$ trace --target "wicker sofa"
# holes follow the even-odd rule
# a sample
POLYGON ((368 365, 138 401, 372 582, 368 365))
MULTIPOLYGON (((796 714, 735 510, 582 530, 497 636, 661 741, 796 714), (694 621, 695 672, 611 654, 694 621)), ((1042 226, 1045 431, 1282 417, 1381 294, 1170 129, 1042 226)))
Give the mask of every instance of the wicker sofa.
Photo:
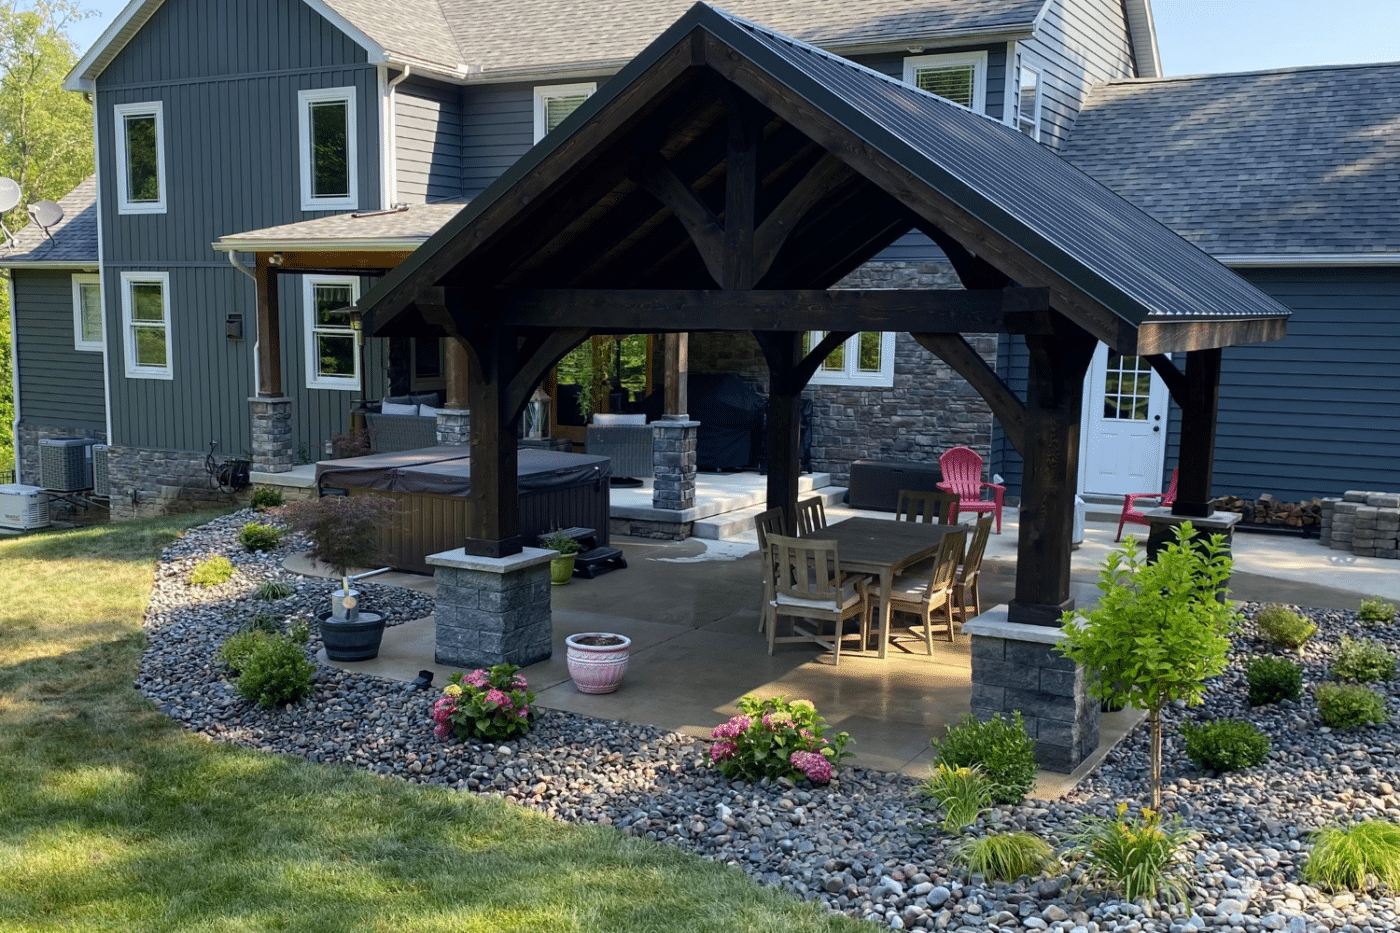
POLYGON ((390 397, 371 403, 366 418, 372 452, 383 453, 437 446, 437 428, 436 409, 442 403, 437 392, 424 394, 390 397))
POLYGON ((653 430, 646 422, 646 414, 612 414, 596 413, 587 429, 586 442, 588 454, 610 457, 612 461, 612 475, 616 478, 648 478, 654 476, 653 430))

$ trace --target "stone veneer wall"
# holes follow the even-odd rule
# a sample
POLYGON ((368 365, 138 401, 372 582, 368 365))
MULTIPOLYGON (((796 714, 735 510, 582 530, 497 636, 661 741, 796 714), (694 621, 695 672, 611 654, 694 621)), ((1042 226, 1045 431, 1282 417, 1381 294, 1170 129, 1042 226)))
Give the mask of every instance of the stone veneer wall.
MULTIPOLYGON (((949 447, 963 445, 978 451, 986 461, 990 456, 992 414, 983 400, 964 380, 905 333, 896 337, 894 387, 810 385, 804 396, 813 399, 813 470, 830 473, 837 484, 848 482, 850 464, 857 459, 933 462, 949 447)), ((691 335, 690 371, 735 373, 767 394, 767 368, 756 342, 750 334, 710 333, 691 335)), ((962 286, 947 262, 892 262, 868 264, 838 283, 838 288, 910 288, 957 289, 962 286)), ((996 335, 968 335, 969 343, 995 367, 996 335)))
POLYGON ((1348 551, 1358 556, 1392 559, 1400 559, 1400 494, 1359 491, 1347 491, 1341 499, 1327 498, 1322 500, 1321 544, 1335 550, 1348 551))
POLYGON ((214 485, 205 468, 205 453, 196 452, 145 449, 113 446, 109 454, 109 471, 111 486, 111 517, 120 520, 230 506, 247 499, 247 490, 232 494, 222 492, 214 485))

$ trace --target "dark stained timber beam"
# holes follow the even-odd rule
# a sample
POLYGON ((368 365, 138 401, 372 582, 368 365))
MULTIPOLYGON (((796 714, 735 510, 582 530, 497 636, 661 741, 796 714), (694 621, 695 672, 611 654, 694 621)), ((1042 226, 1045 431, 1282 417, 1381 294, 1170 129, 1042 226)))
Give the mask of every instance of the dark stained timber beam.
POLYGON ((1184 378, 1186 401, 1179 400, 1182 410, 1178 487, 1178 494, 1172 508, 1173 515, 1188 517, 1205 517, 1212 514, 1212 487, 1222 353, 1220 348, 1188 352, 1184 378))
POLYGON ((723 289, 752 289, 756 282, 754 263, 754 244, 758 191, 758 147, 765 115, 750 97, 727 85, 724 89, 728 111, 728 136, 726 154, 723 267, 719 283, 723 289))
POLYGON ((267 257, 258 254, 256 270, 256 310, 257 320, 259 377, 258 394, 259 398, 279 398, 283 396, 284 389, 282 376, 280 307, 277 268, 267 263, 267 257))
POLYGON ((756 290, 752 291, 551 289, 507 292, 495 320, 503 324, 526 327, 553 327, 561 324, 622 332, 745 331, 794 331, 823 330, 911 332, 1049 333, 1046 291, 1038 289, 964 291, 952 290, 756 290))
POLYGON ((467 496, 468 504, 464 548, 468 555, 501 558, 520 553, 523 544, 519 536, 517 432, 518 414, 512 414, 507 399, 507 388, 515 378, 519 351, 517 335, 512 327, 478 327, 466 342, 472 357, 468 372, 470 419, 471 483, 467 496))
POLYGON ((1176 401, 1179 406, 1187 405, 1187 387, 1185 377, 1172 361, 1164 355, 1152 355, 1145 358, 1166 386, 1172 399, 1176 401))
POLYGON ((973 254, 952 237, 932 223, 914 214, 914 226, 926 235, 944 252, 964 287, 968 289, 1003 288, 1011 284, 1008 277, 989 263, 973 254))
POLYGON ((912 333, 915 341, 939 358, 969 383, 987 403, 1016 450, 1025 457, 1026 406, 985 360, 959 333, 912 333))
POLYGON ((1276 341, 1286 338, 1288 318, 1282 316, 1273 318, 1226 319, 1210 321, 1145 322, 1137 328, 1135 345, 1131 351, 1119 350, 1127 355, 1136 354, 1146 356, 1276 341))
POLYGON ((726 256, 726 232, 715 215, 670 169, 658 156, 643 161, 633 174, 633 179, 670 210, 685 227, 712 277, 718 285, 724 280, 726 256))
POLYGON ((768 215, 756 231, 754 243, 754 281, 761 281, 771 267, 778 254, 802 220, 824 196, 854 176, 854 172, 831 153, 826 153, 818 162, 768 215))
POLYGON ((527 341, 527 353, 522 355, 518 370, 509 383, 504 393, 504 403, 512 421, 520 416, 534 391, 548 372, 571 351, 589 339, 592 332, 585 328, 562 328, 548 332, 540 341, 527 341))

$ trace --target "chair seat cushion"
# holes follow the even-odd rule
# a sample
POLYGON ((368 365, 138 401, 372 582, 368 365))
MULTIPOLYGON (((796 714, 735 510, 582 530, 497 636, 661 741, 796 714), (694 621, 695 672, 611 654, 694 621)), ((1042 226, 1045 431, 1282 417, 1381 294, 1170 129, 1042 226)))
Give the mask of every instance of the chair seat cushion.
MULTIPOLYGON (((891 593, 893 599, 904 601, 921 601, 927 593, 929 584, 929 576, 897 575, 892 582, 891 593)), ((882 596, 881 587, 878 581, 869 584, 869 591, 872 596, 882 596)))
MULTIPOLYGON (((812 599, 797 597, 779 593, 773 603, 776 606, 792 608, 834 611, 838 608, 832 599, 812 599)), ((853 581, 842 587, 840 591, 840 609, 844 610, 858 604, 862 598, 853 581)))

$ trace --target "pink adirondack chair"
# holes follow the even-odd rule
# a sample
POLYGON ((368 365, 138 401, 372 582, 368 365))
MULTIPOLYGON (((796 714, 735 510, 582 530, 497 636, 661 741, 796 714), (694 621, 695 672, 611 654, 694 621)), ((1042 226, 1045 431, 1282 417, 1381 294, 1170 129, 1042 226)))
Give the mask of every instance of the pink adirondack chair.
POLYGON ((1167 507, 1173 504, 1177 494, 1178 470, 1174 468, 1168 490, 1164 493, 1155 492, 1151 493, 1126 494, 1115 541, 1121 540, 1124 523, 1131 522, 1145 525, 1149 524, 1141 510, 1137 510, 1136 503, 1142 499, 1160 499, 1159 507, 1167 507))
POLYGON ((983 460, 976 452, 968 448, 960 446, 948 450, 939 458, 943 480, 937 484, 939 489, 956 494, 959 498, 959 512, 994 513, 996 520, 996 533, 1001 534, 1003 500, 1006 488, 1002 485, 982 481, 983 460), (993 490, 993 500, 982 499, 983 489, 993 490))

